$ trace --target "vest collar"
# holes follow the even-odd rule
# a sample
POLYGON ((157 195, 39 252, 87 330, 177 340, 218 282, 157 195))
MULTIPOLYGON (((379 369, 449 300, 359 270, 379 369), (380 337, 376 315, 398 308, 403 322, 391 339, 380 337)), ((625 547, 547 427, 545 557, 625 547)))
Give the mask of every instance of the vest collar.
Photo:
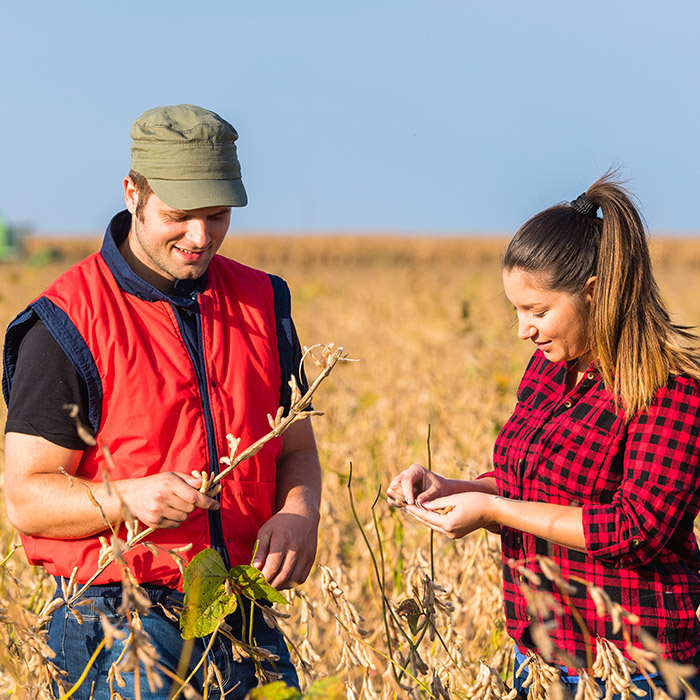
POLYGON ((174 294, 170 295, 163 292, 147 282, 134 272, 120 253, 119 246, 125 239, 129 232, 131 224, 131 215, 126 209, 113 216, 107 228, 100 253, 121 288, 126 292, 146 301, 164 301, 182 307, 194 310, 198 307, 196 296, 206 288, 207 278, 206 271, 203 276, 195 280, 176 280, 174 294))

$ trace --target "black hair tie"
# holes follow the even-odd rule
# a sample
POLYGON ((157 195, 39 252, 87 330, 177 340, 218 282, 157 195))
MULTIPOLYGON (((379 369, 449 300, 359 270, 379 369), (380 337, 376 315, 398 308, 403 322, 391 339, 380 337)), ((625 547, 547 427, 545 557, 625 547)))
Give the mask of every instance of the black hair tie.
POLYGON ((570 205, 573 209, 582 214, 595 217, 597 214, 599 207, 588 199, 585 193, 583 193, 574 200, 570 202, 570 205))

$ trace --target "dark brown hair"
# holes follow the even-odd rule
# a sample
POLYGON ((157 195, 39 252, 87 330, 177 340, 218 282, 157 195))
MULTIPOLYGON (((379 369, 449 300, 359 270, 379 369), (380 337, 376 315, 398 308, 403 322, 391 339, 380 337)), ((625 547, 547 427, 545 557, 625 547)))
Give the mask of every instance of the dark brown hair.
POLYGON ((129 170, 129 177, 132 181, 138 196, 135 212, 136 217, 141 221, 143 221, 143 210, 149 198, 153 191, 150 185, 145 177, 133 170, 129 170))
POLYGON ((534 216, 520 228, 508 245, 502 264, 505 270, 518 269, 535 274, 543 285, 550 289, 580 295, 591 276, 596 278, 588 321, 590 346, 607 387, 622 403, 628 420, 651 403, 655 392, 666 383, 671 374, 686 373, 700 380, 700 353, 695 346, 698 339, 688 328, 674 324, 669 317, 653 274, 644 222, 628 193, 609 171, 585 192, 586 199, 601 209, 602 217, 582 213, 568 204, 557 205, 534 216))

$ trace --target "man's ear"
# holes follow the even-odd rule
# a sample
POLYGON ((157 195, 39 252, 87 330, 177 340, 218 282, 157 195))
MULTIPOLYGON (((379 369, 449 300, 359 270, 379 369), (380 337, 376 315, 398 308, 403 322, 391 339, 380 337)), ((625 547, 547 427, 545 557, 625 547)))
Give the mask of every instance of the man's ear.
POLYGON ((125 202, 127 210, 133 215, 135 214, 138 201, 138 194, 132 180, 129 176, 126 176, 123 181, 125 202))

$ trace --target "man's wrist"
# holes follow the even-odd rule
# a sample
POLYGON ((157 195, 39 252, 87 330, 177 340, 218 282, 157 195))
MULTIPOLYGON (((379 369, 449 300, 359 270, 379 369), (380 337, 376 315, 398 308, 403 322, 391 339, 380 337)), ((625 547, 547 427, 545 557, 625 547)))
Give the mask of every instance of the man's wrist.
POLYGON ((289 495, 278 509, 278 512, 284 512, 297 514, 315 518, 320 521, 320 503, 315 502, 315 500, 302 496, 293 496, 289 495))

